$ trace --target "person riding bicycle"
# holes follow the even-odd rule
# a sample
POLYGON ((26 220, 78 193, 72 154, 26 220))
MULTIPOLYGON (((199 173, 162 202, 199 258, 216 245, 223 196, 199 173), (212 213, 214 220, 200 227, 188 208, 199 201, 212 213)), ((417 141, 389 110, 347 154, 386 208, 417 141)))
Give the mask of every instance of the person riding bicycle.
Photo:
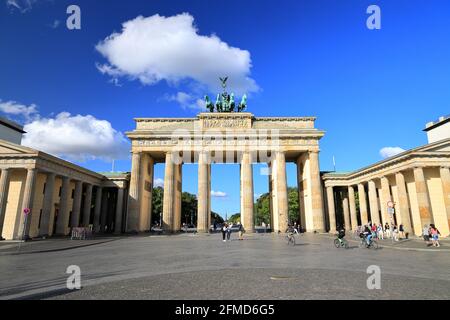
POLYGON ((363 234, 366 240, 368 246, 369 244, 370 246, 370 242, 371 240, 373 235, 372 234, 371 228, 367 225, 366 224, 363 234))
POLYGON ((344 239, 345 235, 345 228, 341 227, 340 227, 338 231, 338 238, 341 242, 344 239))

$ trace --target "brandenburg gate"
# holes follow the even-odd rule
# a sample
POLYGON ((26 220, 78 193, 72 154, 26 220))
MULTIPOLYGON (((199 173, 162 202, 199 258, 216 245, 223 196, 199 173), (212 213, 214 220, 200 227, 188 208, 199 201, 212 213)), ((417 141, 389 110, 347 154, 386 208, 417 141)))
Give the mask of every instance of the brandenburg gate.
MULTIPOLYGON (((271 222, 272 230, 284 232, 288 224, 288 203, 286 163, 291 161, 297 165, 297 176, 299 195, 299 218, 302 228, 307 231, 325 231, 325 223, 319 165, 319 140, 324 136, 324 132, 314 128, 315 117, 258 117, 246 112, 230 112, 221 108, 216 112, 200 113, 196 118, 136 118, 136 129, 126 134, 132 142, 132 165, 126 231, 131 232, 139 232, 149 230, 151 226, 151 214, 154 167, 155 163, 165 163, 163 211, 163 229, 168 232, 178 232, 181 228, 182 165, 188 163, 198 163, 198 232, 208 232, 211 224, 210 218, 211 206, 211 165, 215 163, 240 163, 240 194, 241 222, 247 232, 254 232, 254 202, 253 163, 268 163, 267 173, 270 196, 271 222)), ((207 100, 207 109, 213 104, 207 100)))

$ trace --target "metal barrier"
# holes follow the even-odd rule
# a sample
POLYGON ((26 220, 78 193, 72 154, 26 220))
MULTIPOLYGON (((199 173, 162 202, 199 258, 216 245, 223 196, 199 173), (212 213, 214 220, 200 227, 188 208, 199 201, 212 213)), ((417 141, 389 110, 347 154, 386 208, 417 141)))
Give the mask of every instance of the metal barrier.
POLYGON ((92 226, 88 226, 90 227, 80 227, 72 228, 71 235, 71 240, 85 240, 90 239, 92 238, 93 230, 92 226))

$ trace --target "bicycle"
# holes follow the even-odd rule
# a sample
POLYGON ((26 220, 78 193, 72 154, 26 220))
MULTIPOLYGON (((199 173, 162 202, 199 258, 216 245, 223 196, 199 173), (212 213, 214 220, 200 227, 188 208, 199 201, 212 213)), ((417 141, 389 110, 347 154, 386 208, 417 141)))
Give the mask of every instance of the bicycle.
POLYGON ((366 236, 363 237, 361 237, 361 242, 360 240, 359 247, 361 248, 366 247, 364 248, 371 249, 369 248, 375 249, 375 250, 379 248, 378 243, 375 239, 371 238, 368 244, 367 241, 366 236))
POLYGON ((349 247, 347 240, 343 239, 345 238, 340 239, 342 238, 337 238, 334 240, 334 244, 336 248, 340 248, 342 247, 346 249, 350 248, 349 247))

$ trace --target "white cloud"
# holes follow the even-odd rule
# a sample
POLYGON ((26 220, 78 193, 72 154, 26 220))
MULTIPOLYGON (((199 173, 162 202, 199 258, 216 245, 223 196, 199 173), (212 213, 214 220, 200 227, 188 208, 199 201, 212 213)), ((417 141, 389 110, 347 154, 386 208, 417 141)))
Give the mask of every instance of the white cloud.
POLYGON ((156 178, 154 181, 154 187, 164 187, 164 180, 160 178, 156 178))
POLYGON ((259 91, 255 81, 250 77, 251 61, 250 52, 230 46, 215 35, 206 36, 200 35, 194 25, 194 18, 187 13, 168 17, 157 15, 146 17, 141 16, 123 23, 121 32, 112 34, 97 44, 96 48, 107 60, 108 64, 96 65, 100 72, 107 74, 114 78, 127 77, 132 80, 137 79, 146 85, 151 85, 163 80, 173 84, 186 79, 205 86, 212 92, 216 92, 221 87, 217 77, 229 76, 229 89, 237 94, 259 91))
POLYGON ((34 104, 27 106, 23 104, 19 103, 15 101, 10 101, 2 102, 2 100, 0 100, 0 112, 2 112, 6 114, 18 116, 22 116, 27 119, 36 114, 37 114, 37 106, 34 104))
POLYGON ((58 114, 55 118, 38 118, 30 122, 24 126, 24 130, 28 133, 24 135, 23 145, 31 147, 69 160, 78 161, 82 161, 98 159, 109 161, 113 159, 124 159, 128 158, 130 147, 128 142, 122 133, 115 130, 107 120, 100 120, 90 115, 72 115, 66 111, 58 114))
POLYGON ((380 150, 380 154, 383 159, 389 158, 401 153, 405 151, 405 150, 399 147, 385 147, 380 150))
POLYGON ((174 101, 178 103, 183 109, 190 109, 196 111, 206 111, 206 107, 205 102, 201 99, 197 98, 190 94, 183 92, 178 92, 174 95, 166 95, 165 99, 169 101, 174 101))
POLYGON ((215 197, 222 198, 227 197, 227 194, 225 192, 219 191, 213 191, 212 189, 211 193, 211 197, 215 197))
POLYGON ((22 13, 24 13, 32 9, 33 4, 38 0, 6 0, 6 6, 11 9, 14 10, 18 10, 22 13))

